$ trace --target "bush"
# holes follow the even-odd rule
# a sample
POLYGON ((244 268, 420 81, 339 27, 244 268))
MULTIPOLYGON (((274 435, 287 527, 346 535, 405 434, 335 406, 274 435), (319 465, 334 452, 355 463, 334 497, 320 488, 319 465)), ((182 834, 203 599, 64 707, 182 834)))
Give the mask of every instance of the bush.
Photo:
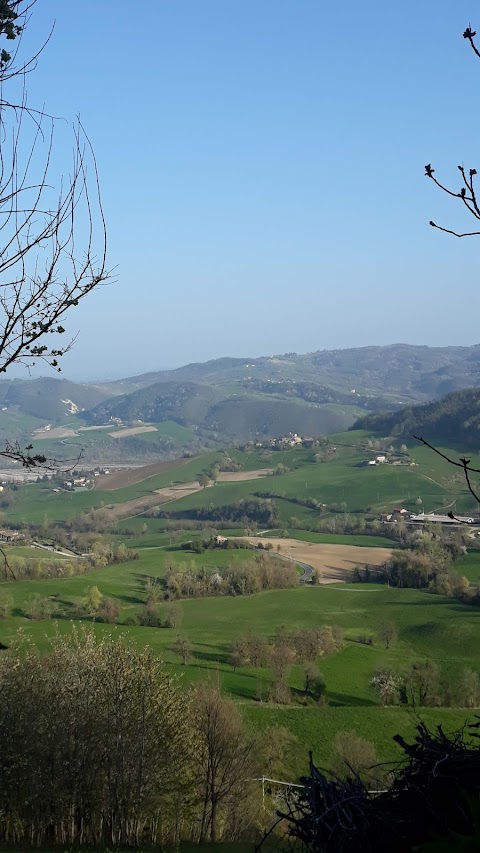
POLYGON ((369 645, 373 645, 373 638, 370 636, 363 634, 361 634, 357 636, 356 641, 361 644, 369 645))

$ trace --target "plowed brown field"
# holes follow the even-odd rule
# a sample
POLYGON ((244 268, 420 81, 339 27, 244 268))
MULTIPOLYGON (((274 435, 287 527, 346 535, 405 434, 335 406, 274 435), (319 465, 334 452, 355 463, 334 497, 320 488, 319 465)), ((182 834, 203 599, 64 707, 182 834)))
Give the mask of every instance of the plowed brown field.
POLYGON ((247 541, 253 544, 260 542, 264 544, 270 542, 275 550, 280 546, 279 554, 309 565, 320 572, 320 583, 347 582, 351 579, 352 572, 356 566, 362 567, 367 564, 371 567, 378 567, 390 557, 391 549, 386 548, 351 546, 352 545, 334 544, 310 543, 287 538, 271 539, 267 537, 248 537, 247 541))

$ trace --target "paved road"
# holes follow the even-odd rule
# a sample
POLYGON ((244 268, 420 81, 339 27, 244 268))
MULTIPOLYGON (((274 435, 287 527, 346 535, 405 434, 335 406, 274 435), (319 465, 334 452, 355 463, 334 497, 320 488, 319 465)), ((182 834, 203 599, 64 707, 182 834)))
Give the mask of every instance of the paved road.
POLYGON ((312 578, 313 572, 313 567, 310 565, 299 561, 295 561, 303 570, 303 574, 300 576, 299 581, 300 584, 304 584, 308 582, 312 578))

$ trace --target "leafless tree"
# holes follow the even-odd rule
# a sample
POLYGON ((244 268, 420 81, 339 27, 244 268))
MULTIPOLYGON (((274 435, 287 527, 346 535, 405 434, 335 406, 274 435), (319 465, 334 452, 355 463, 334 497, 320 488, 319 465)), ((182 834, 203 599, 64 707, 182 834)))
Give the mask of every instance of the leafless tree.
POLYGON ((201 682, 193 692, 194 718, 198 742, 197 754, 198 776, 197 780, 201 813, 199 840, 202 845, 208 839, 214 844, 221 836, 221 825, 227 814, 239 809, 249 794, 249 781, 257 775, 256 756, 258 745, 247 736, 243 720, 237 708, 232 700, 221 695, 219 690, 211 684, 201 682))
MULTIPOLYGON (((448 195, 460 200, 470 215, 480 222, 480 201, 476 184, 477 171, 474 167, 466 169, 463 164, 457 167, 461 176, 461 184, 458 190, 452 189, 444 184, 435 177, 435 169, 428 163, 425 167, 425 175, 434 182, 436 186, 448 195)), ((431 449, 451 464, 462 469, 468 489, 476 501, 480 505, 480 494, 472 484, 471 473, 480 473, 480 469, 471 467, 469 458, 462 457, 457 461, 442 453, 435 447, 421 436, 413 435, 415 439, 431 449)), ((458 232, 430 221, 432 227, 457 237, 480 236, 480 230, 458 232)), ((463 34, 463 38, 467 40, 475 55, 480 59, 480 51, 475 43, 476 33, 469 24, 463 34)), ((450 511, 449 516, 455 518, 450 511)))
MULTIPOLYGON (((444 192, 448 195, 454 198, 458 198, 468 211, 476 220, 480 221, 480 200, 478 199, 475 181, 477 174, 477 170, 473 168, 466 169, 463 164, 458 166, 461 177, 461 184, 458 190, 452 189, 445 185, 435 177, 435 170, 430 163, 425 166, 425 175, 430 179, 444 192)), ((430 225, 433 227, 457 237, 474 236, 480 235, 480 230, 460 232, 441 226, 431 220, 430 225)), ((469 25, 463 33, 463 38, 468 41, 476 56, 480 58, 480 52, 475 43, 476 32, 469 25)))
MULTIPOLYGON (((106 263, 106 229, 99 189, 97 166, 92 146, 79 118, 72 128, 72 154, 68 177, 59 170, 60 148, 55 146, 60 120, 47 112, 45 107, 35 108, 28 102, 27 77, 36 67, 40 51, 25 62, 20 61, 22 42, 35 0, 0 0, 0 38, 15 43, 15 51, 0 50, 0 373, 4 373, 13 365, 31 366, 41 362, 60 372, 60 359, 73 345, 75 337, 64 339, 65 329, 63 324, 71 310, 88 294, 109 279, 106 263)), ((49 467, 47 459, 13 442, 0 455, 21 461, 26 468, 41 465, 49 467)))

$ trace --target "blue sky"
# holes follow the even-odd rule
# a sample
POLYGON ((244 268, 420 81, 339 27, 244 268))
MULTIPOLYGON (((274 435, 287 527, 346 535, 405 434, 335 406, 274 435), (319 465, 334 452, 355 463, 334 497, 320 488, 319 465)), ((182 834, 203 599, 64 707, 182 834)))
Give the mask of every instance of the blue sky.
POLYGON ((478 94, 480 89, 480 65, 461 36, 469 21, 480 28, 480 10, 474 0, 405 0, 402 4, 293 0, 145 0, 140 4, 117 0, 73 2, 38 0, 24 48, 38 44, 55 20, 54 34, 29 82, 30 99, 69 119, 79 112, 96 149, 109 235, 109 264, 116 268, 117 282, 90 297, 72 314, 70 329, 81 332, 75 348, 65 359, 64 374, 73 378, 107 378, 226 355, 250 355, 403 342, 438 345, 479 343, 480 291, 477 280, 480 240, 458 240, 428 229, 429 218, 455 228, 473 224, 423 176, 425 162, 433 162, 439 176, 456 186, 459 162, 480 167, 478 94))

